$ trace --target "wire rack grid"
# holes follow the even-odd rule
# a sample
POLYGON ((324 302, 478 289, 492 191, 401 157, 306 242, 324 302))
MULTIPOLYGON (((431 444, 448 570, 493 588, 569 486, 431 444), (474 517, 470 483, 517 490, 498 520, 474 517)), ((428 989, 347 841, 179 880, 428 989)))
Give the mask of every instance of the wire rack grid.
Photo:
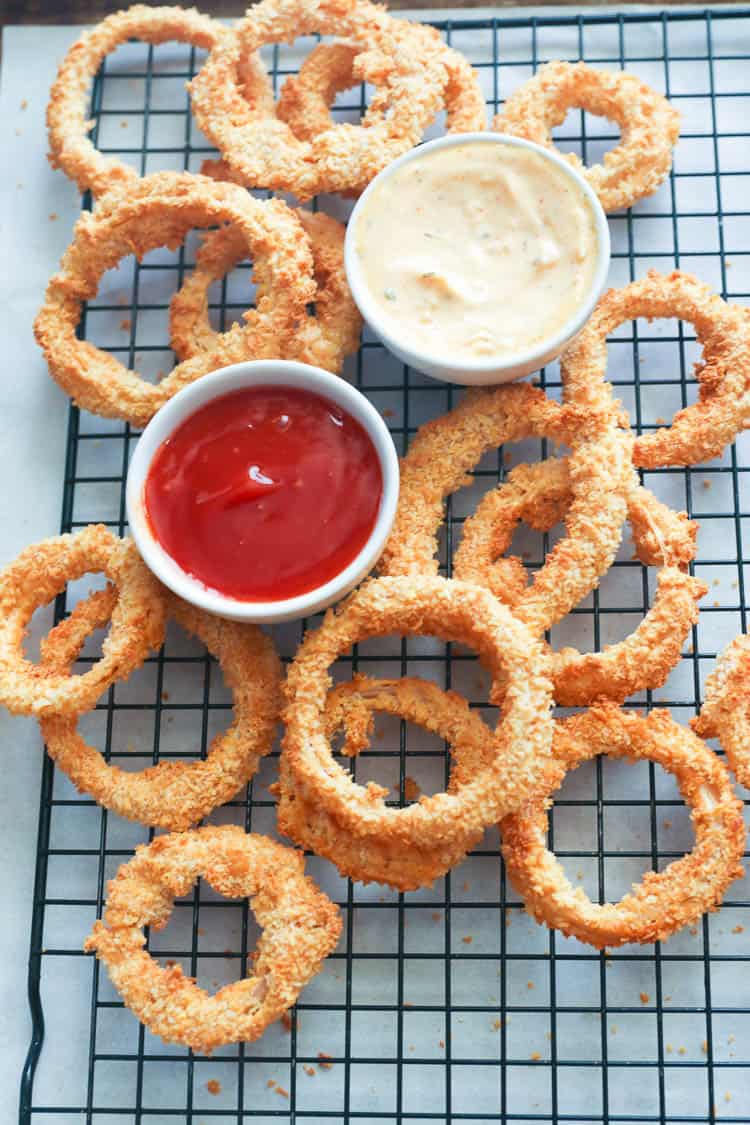
MULTIPOLYGON (((505 879, 494 831, 458 869, 429 889, 411 895, 348 883, 326 862, 310 856, 308 870, 343 908, 342 944, 301 997, 290 1026, 276 1025, 258 1044, 233 1046, 205 1059, 152 1038, 125 1009, 100 968, 80 948, 101 909, 107 880, 149 834, 80 796, 47 759, 43 773, 29 979, 33 1035, 21 1083, 20 1122, 50 1125, 278 1122, 524 1121, 565 1122, 750 1122, 750 896, 747 878, 731 887, 722 910, 663 944, 601 953, 531 923, 505 879)), ((438 26, 474 62, 491 111, 547 58, 566 58, 635 71, 673 98, 684 116, 672 176, 652 198, 611 218, 614 284, 641 276, 649 267, 692 269, 728 298, 750 304, 749 9, 455 21, 438 26)), ((598 902, 619 897, 646 868, 659 869, 692 845, 691 826, 672 779, 649 764, 627 765, 599 759, 568 777, 551 816, 551 842, 569 873, 598 902)), ((710 465, 644 475, 659 496, 702 522, 695 571, 712 586, 690 644, 665 687, 628 705, 668 706, 683 721, 693 714, 717 650, 747 626, 750 443, 743 440, 710 465)), ((202 754, 232 705, 213 659, 189 639, 170 630, 164 650, 81 721, 81 732, 122 768, 202 754)), ((119 48, 96 79, 93 92, 94 141, 147 172, 166 167, 195 169, 210 151, 191 119, 184 84, 202 61, 191 48, 140 46, 119 48)), ((193 262, 193 241, 176 253, 157 252, 108 276, 85 314, 84 334, 143 372, 170 366, 166 302, 193 262)), ((626 324, 610 341, 610 374, 639 431, 646 431, 694 397, 695 341, 684 323, 626 324)), ((175 960, 210 989, 241 974, 257 930, 245 904, 223 901, 202 885, 176 907, 168 928, 148 940, 156 957, 175 960)), ((137 433, 70 408, 62 530, 100 521, 125 533, 124 476, 137 433)), ((402 450, 419 424, 452 406, 458 392, 404 368, 366 335, 348 374, 380 408, 402 450)), ((552 633, 552 642, 597 647, 629 633, 648 607, 654 576, 632 560, 628 541, 598 591, 552 633)), ((422 674, 484 706, 487 684, 473 657, 427 638, 362 643, 335 673, 422 674)), ((384 716, 354 769, 391 787, 403 804, 412 778, 425 793, 443 787, 447 776, 446 747, 424 732, 384 716)), ((546 455, 545 443, 529 442, 485 458, 470 485, 450 502, 440 554, 446 574, 463 519, 511 463, 546 455)), ((273 755, 244 794, 209 818, 274 833, 273 755)), ((593 162, 614 142, 611 128, 576 112, 559 131, 559 143, 593 162)), ((247 265, 215 288, 212 315, 222 328, 248 306, 247 265)), ((277 88, 311 44, 302 41, 267 58, 277 88)), ((554 537, 522 531, 516 544, 530 567, 539 566, 554 537)), ((342 119, 357 117, 366 102, 366 89, 340 96, 335 111, 342 119)), ((285 659, 293 654, 302 627, 287 626, 275 634, 285 659)), ((554 365, 538 377, 552 396, 560 389, 554 365)), ((87 587, 79 583, 56 608, 61 616, 87 587)), ((341 201, 326 198, 320 205, 340 216, 341 201)))

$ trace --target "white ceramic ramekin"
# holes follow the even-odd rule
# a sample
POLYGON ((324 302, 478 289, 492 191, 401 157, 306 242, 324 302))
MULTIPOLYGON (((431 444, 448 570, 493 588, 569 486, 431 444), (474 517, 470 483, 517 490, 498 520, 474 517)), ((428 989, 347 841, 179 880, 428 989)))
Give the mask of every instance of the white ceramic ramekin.
MULTIPOLYGON (((517 379, 536 371, 557 357, 589 318, 606 282, 610 258, 609 230, 605 213, 597 197, 581 174, 555 152, 526 140, 497 133, 485 132, 449 135, 416 147, 391 163, 372 180, 355 205, 348 223, 345 245, 345 265, 348 282, 355 300, 365 320, 384 345, 404 363, 437 379, 467 385, 497 384, 517 379), (397 337, 393 335, 367 285, 356 250, 356 234, 358 219, 365 211, 368 199, 388 177, 408 162, 419 161, 428 152, 474 142, 521 147, 532 150, 560 170, 576 184, 590 204, 597 236, 598 260, 591 285, 576 312, 557 333, 524 352, 475 362, 458 363, 413 347, 409 339, 408 325, 404 325, 404 332, 397 337)), ((398 215, 394 215, 394 223, 399 221, 398 215)))
MULTIPOLYGON (((368 574, 380 556, 394 519, 399 491, 399 464, 393 441, 380 414, 364 395, 343 379, 323 370, 300 363, 280 360, 264 360, 242 363, 218 370, 184 388, 165 404, 146 426, 131 459, 126 486, 127 513, 131 533, 145 562, 161 581, 183 599, 213 614, 236 621, 266 624, 302 618, 319 611, 340 599, 368 574), (154 454, 175 429, 207 402, 241 389, 258 385, 284 386, 305 389, 332 400, 361 424, 373 442, 381 467, 383 488, 380 506, 372 532, 364 547, 347 567, 327 583, 302 595, 278 601, 240 601, 208 588, 184 571, 153 535, 144 509, 143 496, 144 485, 154 454)), ((315 535, 315 512, 310 512, 310 533, 315 535)))

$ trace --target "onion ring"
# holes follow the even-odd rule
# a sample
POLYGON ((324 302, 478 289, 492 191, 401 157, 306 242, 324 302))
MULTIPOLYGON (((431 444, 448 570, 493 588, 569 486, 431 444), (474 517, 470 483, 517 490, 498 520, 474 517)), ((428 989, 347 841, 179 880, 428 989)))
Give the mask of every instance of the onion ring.
POLYGON ((344 828, 363 838, 386 838, 425 848, 453 842, 496 821, 507 806, 518 808, 537 783, 549 746, 552 730, 550 712, 551 685, 546 675, 548 664, 541 644, 512 613, 481 588, 431 576, 420 576, 418 582, 409 576, 371 580, 345 601, 337 613, 328 612, 321 627, 307 636, 287 674, 283 755, 295 787, 307 801, 324 808, 344 828), (495 752, 490 764, 458 792, 429 796, 405 809, 386 808, 382 787, 356 785, 334 760, 322 717, 330 680, 328 668, 338 656, 363 638, 386 635, 394 630, 400 634, 434 634, 444 640, 458 640, 476 648, 497 685, 502 678, 504 697, 502 718, 493 736, 495 752))
MULTIPOLYGON (((409 676, 398 680, 379 680, 357 675, 352 681, 336 686, 327 696, 323 718, 326 737, 330 739, 339 729, 345 732, 346 740, 341 752, 352 757, 367 745, 372 729, 374 712, 384 711, 415 723, 447 740, 453 761, 447 793, 455 793, 459 783, 467 783, 478 769, 490 767, 494 751, 492 732, 459 694, 443 691, 433 683, 409 676)), ((432 849, 413 844, 407 848, 387 835, 360 837, 343 827, 319 803, 309 802, 295 784, 285 754, 281 757, 277 808, 279 829, 297 844, 333 862, 342 875, 364 883, 380 882, 406 892, 430 884, 460 862, 483 835, 480 828, 449 843, 441 843, 432 849)))
POLYGON ((690 465, 719 456, 739 432, 750 425, 750 322, 743 307, 729 305, 692 275, 677 270, 665 276, 651 270, 643 279, 605 293, 585 326, 560 359, 564 400, 601 409, 612 402, 612 387, 606 380, 608 335, 622 323, 638 318, 678 318, 693 324, 703 354, 695 369, 699 385, 699 401, 676 412, 671 424, 635 438, 634 463, 637 468, 690 465))
POLYGON ((103 416, 123 419, 140 427, 178 390, 211 371, 245 359, 277 355, 306 314, 306 303, 315 297, 310 246, 294 213, 281 200, 259 201, 238 187, 191 174, 155 173, 137 182, 125 196, 109 196, 94 213, 84 213, 76 225, 73 241, 63 256, 60 271, 50 280, 44 304, 35 322, 36 339, 44 351, 53 378, 81 407, 103 416), (119 362, 114 356, 75 336, 84 301, 95 296, 102 276, 125 256, 134 253, 139 257, 157 246, 178 247, 190 229, 229 221, 243 232, 263 294, 246 327, 237 326, 222 336, 220 345, 176 366, 158 385, 150 384, 119 362))
POLYGON ((109 885, 104 921, 97 921, 83 948, 105 964, 112 982, 131 1011, 154 1034, 207 1055, 223 1044, 254 1041, 288 1009, 337 943, 342 928, 339 910, 304 872, 304 856, 261 835, 247 835, 237 826, 222 826, 157 837, 150 845, 137 847, 134 858, 122 866, 109 885), (207 994, 175 964, 163 969, 145 948, 143 928, 164 929, 176 898, 188 893, 200 875, 222 897, 251 899, 251 907, 262 929, 250 975, 221 989, 214 995, 207 994))
POLYGON ((412 25, 407 40, 398 21, 368 0, 260 0, 227 36, 218 41, 200 72, 189 85, 193 111, 199 126, 245 185, 292 192, 303 201, 323 191, 360 191, 387 164, 420 141, 425 127, 438 114, 448 79, 444 45, 435 30, 424 25, 412 25), (356 63, 360 78, 384 89, 360 126, 340 124, 316 136, 312 142, 299 140, 284 120, 255 111, 244 99, 238 80, 238 66, 243 56, 266 44, 276 43, 319 32, 350 37, 362 48, 356 63))
POLYGON ((702 738, 718 737, 730 768, 741 785, 750 789, 750 636, 743 635, 734 639, 718 658, 714 670, 706 680, 703 706, 698 716, 691 720, 691 726, 702 738))
MULTIPOLYGON (((698 617, 697 601, 709 591, 705 585, 680 569, 694 559, 697 525, 683 514, 673 512, 640 485, 628 497, 628 517, 632 513, 637 555, 661 566, 654 603, 638 627, 628 638, 597 653, 583 654, 569 647, 552 654, 555 701, 561 706, 584 706, 602 698, 620 702, 635 692, 662 686, 679 659, 685 639, 698 617)), ((572 497, 567 458, 517 466, 502 485, 484 495, 474 514, 464 523, 462 539, 453 559, 453 575, 459 580, 481 584, 512 608, 521 603, 527 589, 525 568, 519 558, 495 558, 507 549, 521 519, 537 530, 547 531, 564 516, 572 497)))
POLYGON ((539 788, 523 814, 507 817, 501 822, 502 852, 508 876, 533 918, 597 948, 662 941, 677 930, 696 921, 704 912, 716 910, 729 883, 743 874, 741 863, 746 836, 741 803, 734 793, 726 768, 701 740, 662 711, 653 711, 646 716, 605 704, 556 723, 553 756, 568 771, 598 755, 652 761, 673 774, 690 809, 697 842, 691 853, 659 872, 650 871, 618 904, 593 904, 581 889, 572 887, 556 857, 546 847, 547 821, 546 806, 560 779, 539 788))
POLYGON ((131 539, 118 539, 102 525, 91 525, 76 533, 57 536, 28 547, 0 573, 0 702, 15 714, 76 714, 89 709, 116 679, 126 679, 164 639, 165 610, 161 586, 142 561, 131 539), (62 592, 67 584, 91 572, 103 572, 116 588, 117 599, 112 612, 111 629, 103 644, 101 657, 86 673, 77 676, 52 671, 23 657, 22 646, 24 635, 35 611, 62 592))
MULTIPOLYGON (((350 292, 345 273, 343 253, 345 226, 322 212, 312 213, 300 210, 296 214, 310 241, 317 292, 314 296, 316 317, 306 316, 285 349, 285 358, 294 359, 339 373, 346 356, 358 350, 362 318, 350 292)), ((195 269, 170 302, 170 335, 172 347, 179 360, 183 361, 220 346, 225 335, 214 331, 209 320, 208 293, 211 283, 220 280, 247 256, 247 243, 241 231, 231 226, 207 234, 196 256, 195 269)), ((243 318, 252 318, 252 313, 245 312, 243 318)))
MULTIPOLYGON (((53 715, 42 720, 41 729, 50 756, 80 791, 93 797, 99 805, 145 825, 176 830, 190 827, 231 798, 255 775, 261 757, 270 751, 281 707, 280 664, 271 640, 260 629, 226 621, 200 611, 172 595, 167 595, 167 612, 184 630, 195 635, 218 661, 232 694, 235 716, 231 726, 213 739, 205 760, 186 762, 166 760, 134 774, 111 765, 77 733, 76 717, 53 715)), ((90 630, 106 625, 115 604, 115 590, 105 589, 78 606, 72 615, 51 632, 43 644, 43 664, 61 673, 69 670, 90 630)))
POLYGON ((569 464, 575 498, 567 513, 567 537, 558 543, 513 610, 535 633, 543 633, 589 593, 615 557, 626 512, 625 496, 632 486, 630 437, 617 427, 614 411, 568 413, 530 384, 514 384, 486 390, 466 396, 454 410, 420 427, 401 463, 400 497, 394 526, 379 564, 381 574, 436 574, 437 531, 443 516, 444 499, 469 481, 468 473, 488 450, 509 441, 541 435, 570 444, 573 449, 569 464))
MULTIPOLYGON (((175 41, 206 49, 212 49, 228 31, 223 25, 192 8, 135 6, 108 16, 76 41, 65 56, 51 90, 47 111, 51 165, 61 170, 76 183, 82 193, 89 190, 96 196, 129 190, 140 178, 135 169, 117 158, 105 156, 94 147, 88 136, 92 123, 86 120, 89 88, 105 57, 122 44, 134 38, 153 44, 175 41)), ((243 79, 247 90, 265 108, 273 104, 271 86, 258 55, 250 54, 243 58, 243 79)))
POLYGON ((561 153, 566 160, 582 172, 607 212, 629 207, 637 200, 654 193, 669 173, 672 162, 672 151, 679 137, 679 114, 666 98, 631 73, 596 70, 583 62, 552 61, 541 67, 538 72, 511 95, 495 119, 493 127, 496 131, 528 139, 549 148, 555 148, 551 133, 552 128, 562 123, 569 109, 578 107, 616 122, 621 128, 621 142, 605 155, 602 164, 586 167, 575 153, 561 153))
MULTIPOLYGON (((316 46, 303 62, 298 73, 287 78, 281 90, 276 109, 278 117, 287 123, 298 140, 312 142, 320 134, 334 127, 336 123, 330 111, 336 95, 360 83, 357 60, 362 50, 354 44, 342 40, 316 46)), ((444 93, 447 133, 481 132, 488 127, 485 102, 473 69, 464 56, 446 46, 442 55, 449 77, 444 93)), ((407 42, 414 26, 403 20, 398 26, 407 42)), ((382 117, 388 106, 378 107, 377 95, 368 121, 372 120, 374 104, 382 117)))

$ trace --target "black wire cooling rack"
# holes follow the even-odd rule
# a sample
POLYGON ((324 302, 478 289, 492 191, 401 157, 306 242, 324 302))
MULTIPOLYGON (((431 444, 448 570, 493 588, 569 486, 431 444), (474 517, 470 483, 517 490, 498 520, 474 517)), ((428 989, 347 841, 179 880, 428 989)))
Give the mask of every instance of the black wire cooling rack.
MULTIPOLYGON (((256 1045, 227 1047, 208 1060, 153 1039, 122 1006, 103 973, 80 947, 102 905, 107 880, 149 834, 81 798, 47 759, 43 773, 29 977, 33 1035, 21 1083, 20 1123, 228 1123, 286 1121, 387 1123, 419 1121, 750 1122, 750 897, 747 880, 731 887, 722 910, 664 944, 599 953, 531 923, 505 879, 494 832, 463 865, 431 888, 411 895, 347 883, 326 863, 311 856, 307 869, 342 906, 345 922, 341 946, 303 994, 289 1026, 277 1025, 256 1045)), ((475 64, 491 110, 546 58, 567 58, 634 70, 668 94, 683 112, 683 129, 673 173, 655 197, 611 218, 614 283, 677 266, 695 271, 729 299, 750 304, 750 8, 457 21, 438 26, 475 64)), ((691 846, 690 823, 671 780, 654 767, 597 761, 568 777, 551 819, 551 842, 572 876, 597 900, 619 897, 646 868, 662 866, 691 846)), ((646 474, 646 482, 663 498, 702 521, 695 571, 712 586, 690 645, 666 686, 633 705, 669 706, 684 722, 693 712, 717 650, 747 626, 745 593, 750 557, 750 445, 742 441, 711 465, 646 474)), ((184 637, 170 633, 164 650, 81 722, 83 733, 124 768, 202 752, 230 706, 215 663, 184 637)), ((184 84, 201 62, 190 48, 127 46, 110 59, 94 84, 94 141, 148 171, 163 167, 196 169, 208 151, 191 121, 184 84)), ((169 366, 166 302, 192 261, 190 243, 177 254, 160 253, 107 279, 86 315, 84 334, 143 372, 169 366)), ((647 430, 693 397, 694 339, 682 323, 636 323, 614 334, 609 371, 639 430, 647 430)), ((125 533, 124 475, 136 433, 70 409, 62 527, 65 532, 96 520, 125 533)), ((150 948, 211 987, 241 975, 256 932, 245 904, 222 901, 201 885, 176 910, 165 932, 150 937, 150 948)), ((421 422, 450 407, 458 391, 408 371, 367 338, 348 373, 382 410, 401 448, 421 422)), ((630 632, 648 606, 654 576, 632 561, 628 544, 600 588, 551 639, 596 647, 630 632)), ((434 641, 411 638, 364 644, 339 669, 431 676, 482 706, 487 687, 473 658, 434 641)), ((357 760, 357 773, 392 786, 402 803, 413 779, 426 792, 446 783, 445 747, 416 728, 383 718, 370 750, 357 760)), ((471 487, 452 498, 442 550, 446 572, 463 517, 510 463, 545 454, 543 443, 528 443, 484 460, 471 487)), ((272 757, 243 796, 210 818, 273 832, 272 757)), ((560 132, 560 143, 594 162, 614 139, 602 121, 576 112, 560 132)), ((217 288, 213 312, 222 327, 248 305, 247 266, 217 288)), ((524 534, 517 545, 532 567, 541 563, 549 538, 524 534)), ((290 48, 268 58, 276 86, 299 62, 290 48)), ((358 89, 336 106, 338 115, 359 114, 367 93, 358 89)), ((277 631, 284 656, 293 654, 301 626, 277 631)), ((559 380, 553 366, 539 380, 554 396, 559 380)))

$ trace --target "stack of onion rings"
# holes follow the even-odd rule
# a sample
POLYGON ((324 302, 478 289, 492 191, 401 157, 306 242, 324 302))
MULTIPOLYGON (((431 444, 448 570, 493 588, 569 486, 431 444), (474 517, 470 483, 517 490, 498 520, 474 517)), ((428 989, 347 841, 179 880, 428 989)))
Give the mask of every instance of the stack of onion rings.
MULTIPOLYGON (((233 698, 235 716, 232 725, 213 739, 205 759, 190 763, 166 760, 139 772, 124 771, 111 764, 78 734, 76 716, 54 714, 42 719, 41 729, 49 754, 80 791, 92 796, 101 806, 145 825, 176 830, 191 827, 215 808, 231 799, 255 774, 261 757, 270 751, 280 712, 280 663, 272 642, 258 628, 225 621, 196 609, 171 594, 165 594, 168 615, 183 628, 198 637, 217 660, 233 698)), ((110 587, 92 596, 51 632, 42 645, 43 665, 63 675, 75 660, 90 630, 107 625, 116 603, 116 591, 110 587)))
MULTIPOLYGON (((234 174, 246 185, 292 192, 303 201, 322 191, 361 191, 385 165, 420 141, 424 130, 440 109, 450 77, 456 98, 457 70, 449 74, 445 47, 435 30, 424 25, 408 25, 408 32, 381 8, 364 0, 261 0, 233 30, 217 42, 200 72, 190 84, 192 108, 200 128, 218 149, 234 174), (361 49, 355 61, 356 77, 381 88, 361 126, 339 124, 307 140, 300 140, 284 120, 255 109, 244 97, 239 70, 242 59, 264 45, 319 32, 339 35, 352 40, 361 49)), ((470 71, 462 71, 463 77, 476 81, 470 71)))
POLYGON ((698 716, 691 721, 692 728, 703 738, 718 737, 730 768, 741 785, 750 789, 750 636, 743 635, 734 639, 718 658, 714 669, 706 681, 704 703, 698 716))
POLYGON ((631 942, 648 943, 664 939, 683 926, 693 924, 704 912, 716 910, 728 885, 743 874, 741 863, 746 837, 741 801, 735 796, 725 767, 701 740, 661 710, 644 716, 605 704, 556 723, 553 756, 566 772, 599 754, 655 762, 673 774, 690 809, 697 843, 690 853, 660 872, 649 872, 637 886, 617 904, 593 904, 581 889, 572 887, 555 856, 546 849, 547 820, 546 805, 560 782, 559 770, 552 770, 550 784, 540 786, 524 813, 505 818, 501 824, 502 852, 510 882, 522 897, 527 910, 537 920, 598 948, 615 947, 631 942))
POLYGON ((48 539, 26 549, 0 573, 0 702, 15 714, 52 715, 74 715, 90 708, 116 679, 126 679, 163 640, 165 611, 159 583, 144 564, 131 540, 119 540, 102 525, 92 525, 78 532, 48 539), (88 671, 78 676, 26 660, 22 651, 23 637, 35 611, 54 599, 70 583, 91 572, 101 572, 111 581, 116 595, 111 614, 111 628, 102 645, 102 655, 88 671))
POLYGON ((521 137, 553 149, 552 128, 562 123, 569 109, 578 107, 615 121, 621 128, 621 142, 604 156, 603 164, 585 167, 575 153, 563 153, 565 159, 582 171, 607 212, 631 206, 635 201, 653 193, 667 176, 671 167, 673 149, 679 137, 679 114, 667 99, 632 74, 597 70, 582 62, 552 61, 541 67, 538 72, 511 95, 495 119, 493 127, 496 131, 521 137))
POLYGON ((35 333, 54 379, 84 408, 107 417, 120 418, 140 427, 178 390, 216 368, 250 358, 276 357, 306 316, 306 304, 315 298, 312 254, 297 216, 280 200, 259 201, 237 186, 187 174, 164 172, 140 179, 125 196, 108 196, 94 214, 84 213, 75 227, 74 238, 62 261, 60 271, 49 283, 45 302, 35 322, 35 333), (158 384, 149 384, 110 354, 76 337, 83 302, 96 294, 101 277, 125 256, 134 253, 139 257, 157 246, 179 247, 190 228, 229 222, 242 234, 247 246, 245 256, 252 256, 261 291, 258 305, 244 327, 237 326, 220 337, 216 347, 180 364, 158 384))
POLYGON ((104 920, 96 923, 83 948, 101 959, 126 1005, 154 1035, 207 1055, 224 1044, 254 1041, 292 1006, 303 987, 318 971, 339 940, 342 919, 337 908, 304 873, 304 856, 261 835, 248 835, 236 826, 210 827, 156 838, 150 845, 137 847, 134 858, 122 866, 109 885, 104 920), (200 876, 219 894, 229 898, 248 898, 262 931, 252 963, 252 975, 222 988, 211 997, 175 964, 162 968, 145 948, 144 926, 162 930, 169 919, 175 898, 187 894, 200 876))
MULTIPOLYGON (((344 359, 358 348, 362 319, 349 289, 344 267, 344 226, 324 213, 298 210, 296 214, 310 241, 317 290, 314 298, 315 316, 306 315, 285 347, 285 358, 294 359, 337 372, 341 369, 344 359)), ((178 359, 184 361, 206 352, 215 352, 227 335, 215 332, 209 321, 208 298, 210 284, 223 278, 247 256, 247 242, 239 228, 230 226, 207 234, 196 256, 195 269, 173 297, 170 306, 170 341, 178 359)), ((243 318, 248 321, 253 314, 243 313, 243 318)), ((264 293, 259 289, 258 298, 264 293)))
POLYGON ((635 438, 634 463, 638 468, 650 469, 666 466, 689 465, 718 456, 739 432, 750 425, 750 320, 744 307, 729 305, 692 275, 677 270, 665 276, 650 270, 644 279, 605 293, 583 329, 560 359, 565 401, 600 409, 612 404, 612 387, 606 380, 608 335, 624 322, 638 318, 678 318, 693 324, 702 352, 701 362, 695 366, 699 384, 699 401, 678 411, 670 425, 635 438))

